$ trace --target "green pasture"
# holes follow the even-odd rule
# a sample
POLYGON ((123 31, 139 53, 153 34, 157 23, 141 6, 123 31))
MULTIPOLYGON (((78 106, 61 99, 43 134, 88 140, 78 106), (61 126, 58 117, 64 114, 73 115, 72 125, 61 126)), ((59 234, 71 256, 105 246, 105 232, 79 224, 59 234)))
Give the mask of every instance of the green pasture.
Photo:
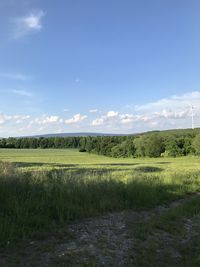
POLYGON ((200 157, 191 156, 174 158, 114 158, 93 154, 86 153, 82 153, 75 149, 0 149, 0 161, 7 161, 15 163, 20 168, 24 170, 38 170, 47 169, 49 170, 57 168, 72 169, 80 169, 84 168, 91 169, 95 169, 128 170, 133 170, 133 169, 141 171, 140 167, 153 167, 159 171, 163 173, 169 173, 174 172, 178 173, 196 171, 200 170, 200 157))

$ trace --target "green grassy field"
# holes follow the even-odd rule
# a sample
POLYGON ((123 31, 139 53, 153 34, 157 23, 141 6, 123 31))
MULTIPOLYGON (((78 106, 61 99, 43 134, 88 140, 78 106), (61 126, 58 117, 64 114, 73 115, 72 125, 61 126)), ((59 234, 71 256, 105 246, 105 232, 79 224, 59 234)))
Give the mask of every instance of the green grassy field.
POLYGON ((140 166, 150 166, 160 168, 160 170, 166 172, 164 173, 171 172, 196 171, 200 170, 200 157, 195 157, 193 156, 189 157, 167 158, 115 158, 107 157, 99 155, 86 153, 81 153, 75 149, 0 149, 0 161, 7 161, 17 163, 17 166, 22 168, 26 170, 40 169, 68 168, 67 169, 81 168, 96 169, 100 168, 128 170, 129 169, 131 170, 139 167, 140 166))
MULTIPOLYGON (((151 210, 159 206, 167 205, 179 199, 190 197, 200 191, 200 157, 164 158, 123 158, 117 159, 85 153, 81 153, 77 150, 69 149, 54 149, 44 150, 38 149, 34 150, 30 149, 0 149, 0 251, 7 251, 11 248, 15 248, 16 244, 25 240, 45 238, 56 232, 63 235, 62 229, 69 223, 82 218, 97 216, 112 212, 117 212, 127 210, 133 210, 139 213, 143 211, 151 210)), ((151 231, 161 229, 164 220, 165 228, 170 232, 181 224, 184 216, 198 217, 200 213, 199 196, 197 196, 194 209, 188 208, 187 204, 168 212, 165 217, 155 216, 154 221, 140 223, 140 229, 133 222, 129 222, 130 227, 133 231, 133 235, 137 237, 143 232, 147 235, 151 235, 151 231), (174 219, 174 223, 170 222, 174 219)), ((148 266, 148 261, 141 261, 152 257, 152 266, 158 264, 152 250, 146 252, 145 257, 138 253, 137 266, 148 266)), ((198 250, 193 257, 194 263, 198 262, 198 250)), ((198 237, 195 241, 199 247, 200 241, 198 237)), ((190 263, 190 254, 186 260, 190 263)))

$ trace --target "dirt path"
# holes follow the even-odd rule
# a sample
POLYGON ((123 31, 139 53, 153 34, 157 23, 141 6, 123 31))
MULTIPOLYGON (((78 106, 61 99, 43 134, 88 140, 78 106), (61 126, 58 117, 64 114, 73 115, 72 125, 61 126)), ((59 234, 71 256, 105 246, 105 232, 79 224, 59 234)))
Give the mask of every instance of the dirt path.
MULTIPOLYGON (((158 231, 144 240, 141 240, 134 236, 130 229, 130 223, 135 224, 147 222, 153 217, 163 213, 186 202, 194 196, 189 196, 188 198, 175 201, 168 206, 160 206, 150 211, 137 212, 133 211, 128 211, 112 213, 94 218, 86 219, 76 222, 68 226, 67 229, 61 231, 60 236, 53 236, 48 239, 31 241, 13 250, 10 255, 0 253, 0 266, 4 267, 11 266, 29 267, 30 266, 96 266, 140 266, 138 262, 138 255, 142 258, 142 251, 148 249, 153 244, 157 255, 160 257, 160 266, 169 266, 164 263, 162 265, 163 258, 161 254, 166 254, 166 248, 168 257, 172 258, 172 266, 179 266, 180 258, 180 254, 172 244, 175 239, 167 233, 158 231), (159 244, 165 244, 164 246, 159 244)), ((186 222, 185 227, 189 229, 188 234, 185 239, 176 240, 176 242, 190 242, 190 236, 195 235, 197 230, 196 225, 198 228, 200 224, 191 220, 186 222)), ((147 265, 143 266, 150 266, 147 260, 147 265)))

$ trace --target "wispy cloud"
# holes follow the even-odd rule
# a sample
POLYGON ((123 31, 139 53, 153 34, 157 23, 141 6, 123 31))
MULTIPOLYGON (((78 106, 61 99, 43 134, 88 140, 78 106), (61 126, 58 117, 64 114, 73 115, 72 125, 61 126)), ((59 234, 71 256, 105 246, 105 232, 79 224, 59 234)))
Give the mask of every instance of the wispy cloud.
POLYGON ((21 96, 32 97, 33 95, 31 92, 24 90, 12 89, 14 90, 10 90, 11 93, 21 96))
POLYGON ((90 109, 89 112, 91 113, 95 113, 99 110, 95 109, 90 109))
POLYGON ((176 128, 186 128, 191 127, 191 104, 194 108, 194 116, 195 126, 199 128, 198 119, 200 115, 200 91, 195 91, 197 92, 192 92, 181 95, 178 95, 163 99, 161 99, 155 102, 145 104, 140 106, 136 106, 134 111, 130 114, 126 114, 111 110, 104 114, 98 117, 91 121, 91 127, 98 127, 98 129, 115 129, 127 131, 138 132, 150 130, 158 130, 176 128))
POLYGON ((8 79, 13 80, 23 81, 27 81, 31 79, 31 77, 21 73, 0 73, 0 78, 8 79))
POLYGON ((141 112, 157 112, 164 109, 171 110, 184 110, 192 104, 193 105, 199 106, 200 102, 200 92, 198 91, 193 91, 195 92, 191 92, 180 95, 175 95, 168 98, 166 98, 160 99, 154 102, 147 103, 143 105, 137 106, 135 108, 136 111, 141 112))
POLYGON ((18 39, 27 35, 31 33, 38 32, 40 32, 43 27, 42 23, 42 19, 45 15, 45 13, 41 10, 36 10, 38 11, 31 12, 29 15, 22 17, 14 19, 14 38, 17 39, 18 39))

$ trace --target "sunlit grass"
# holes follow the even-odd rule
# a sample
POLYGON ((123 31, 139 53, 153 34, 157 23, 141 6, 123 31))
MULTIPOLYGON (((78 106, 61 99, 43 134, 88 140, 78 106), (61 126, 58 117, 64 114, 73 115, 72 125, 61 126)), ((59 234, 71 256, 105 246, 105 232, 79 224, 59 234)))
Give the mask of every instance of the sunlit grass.
POLYGON ((86 153, 81 153, 75 149, 0 149, 0 160, 14 162, 18 163, 17 167, 18 166, 26 170, 31 170, 35 169, 48 170, 57 168, 74 169, 80 168, 99 169, 121 169, 126 170, 128 169, 133 170, 140 166, 149 166, 162 169, 162 173, 170 173, 186 171, 195 171, 200 170, 200 158, 192 156, 173 158, 115 158, 107 157, 99 155, 86 153))

